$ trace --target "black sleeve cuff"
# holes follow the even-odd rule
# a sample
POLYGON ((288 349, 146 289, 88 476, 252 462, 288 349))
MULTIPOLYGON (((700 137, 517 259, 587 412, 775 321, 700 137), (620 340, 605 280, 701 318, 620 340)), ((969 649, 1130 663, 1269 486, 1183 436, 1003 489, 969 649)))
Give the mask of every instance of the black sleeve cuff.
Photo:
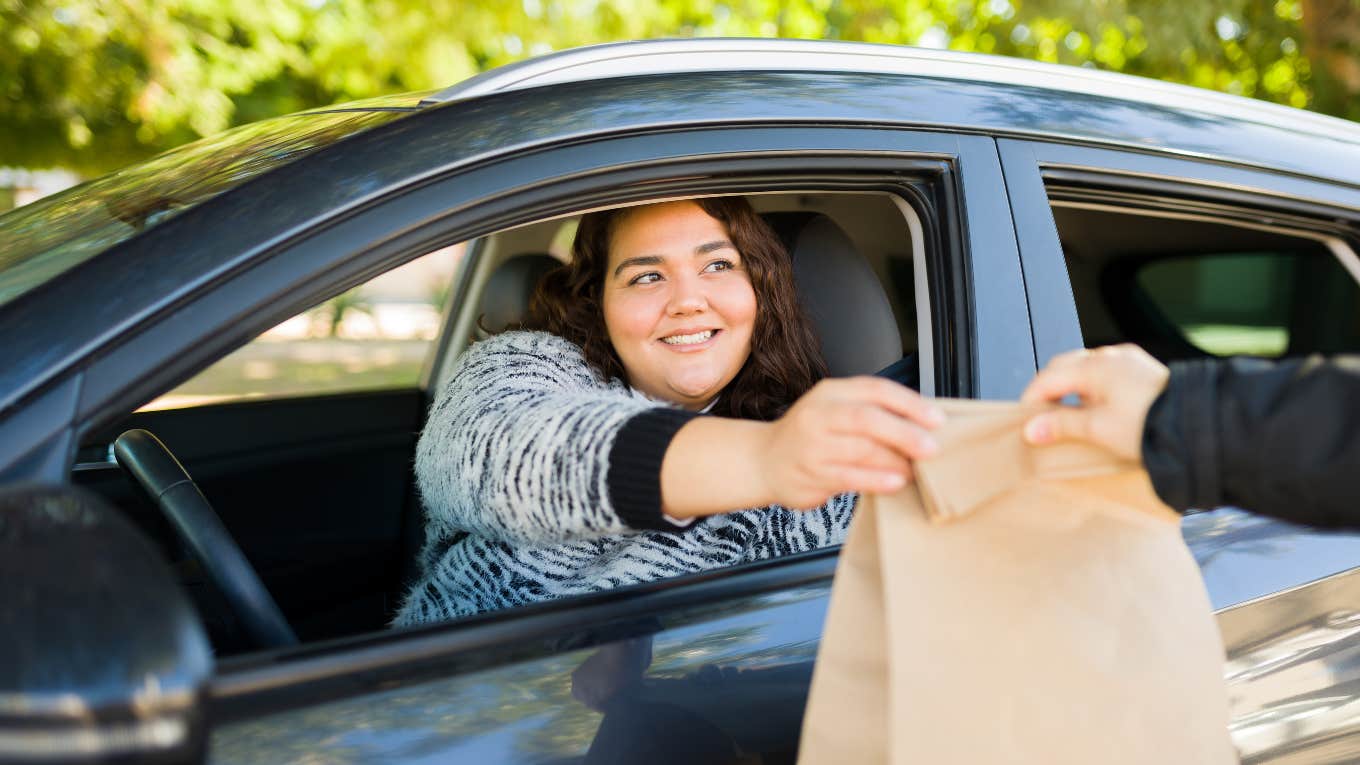
POLYGON ((662 514, 660 476, 663 459, 671 441, 680 428, 699 414, 684 410, 660 407, 644 411, 627 421, 618 433, 609 455, 609 466, 606 480, 611 503, 619 517, 632 528, 639 529, 679 531, 683 528, 666 519, 662 514))
POLYGON ((1180 512, 1193 508, 1212 509, 1222 503, 1216 369, 1211 361, 1196 361, 1172 363, 1167 386, 1150 407, 1144 426, 1142 448, 1144 463, 1156 492, 1163 502, 1180 512))

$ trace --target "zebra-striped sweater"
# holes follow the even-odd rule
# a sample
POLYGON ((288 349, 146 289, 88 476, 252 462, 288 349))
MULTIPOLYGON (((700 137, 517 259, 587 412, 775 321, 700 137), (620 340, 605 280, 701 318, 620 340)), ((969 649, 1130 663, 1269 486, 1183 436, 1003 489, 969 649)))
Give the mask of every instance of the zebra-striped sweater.
POLYGON ((416 449, 415 473, 426 514, 426 539, 421 555, 422 576, 410 589, 394 623, 401 625, 438 620, 664 578, 831 545, 843 541, 855 500, 854 494, 839 495, 815 511, 794 511, 776 506, 711 516, 683 528, 663 518, 659 503, 659 466, 670 437, 692 415, 635 397, 620 380, 600 381, 573 343, 544 332, 506 332, 473 346, 459 361, 447 385, 438 394, 416 449))

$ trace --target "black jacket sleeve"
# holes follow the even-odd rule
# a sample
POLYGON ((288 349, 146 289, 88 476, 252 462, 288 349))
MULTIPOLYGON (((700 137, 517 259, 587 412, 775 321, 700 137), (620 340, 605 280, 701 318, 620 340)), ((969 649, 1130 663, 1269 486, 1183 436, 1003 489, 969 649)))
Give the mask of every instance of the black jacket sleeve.
POLYGON ((1176 510, 1230 505, 1293 522, 1320 527, 1360 526, 1360 356, 1325 359, 1316 356, 1272 363, 1253 359, 1207 360, 1173 363, 1168 386, 1148 411, 1142 446, 1145 464, 1161 499, 1176 510))

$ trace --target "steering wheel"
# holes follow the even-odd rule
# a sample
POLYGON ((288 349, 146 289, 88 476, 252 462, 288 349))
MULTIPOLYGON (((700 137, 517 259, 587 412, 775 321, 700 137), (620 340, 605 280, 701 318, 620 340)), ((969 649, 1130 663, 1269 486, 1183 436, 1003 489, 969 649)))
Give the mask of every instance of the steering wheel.
POLYGON ((125 432, 115 440, 113 450, 116 461, 131 475, 161 509, 181 539, 197 558, 239 619, 250 638, 261 648, 283 647, 297 644, 297 638, 277 605, 214 510, 182 466, 158 438, 146 430, 136 429, 125 432))

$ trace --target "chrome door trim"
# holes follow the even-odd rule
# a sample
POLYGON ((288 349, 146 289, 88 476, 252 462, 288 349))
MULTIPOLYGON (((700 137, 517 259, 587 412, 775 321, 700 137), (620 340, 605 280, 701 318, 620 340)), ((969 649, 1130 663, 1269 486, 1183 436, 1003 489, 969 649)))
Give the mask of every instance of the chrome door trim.
POLYGON ((1328 762, 1355 761, 1360 755, 1360 625, 1360 567, 1219 611, 1217 616, 1227 655, 1224 678, 1228 689, 1231 719, 1229 729, 1244 763, 1277 762, 1328 762))

